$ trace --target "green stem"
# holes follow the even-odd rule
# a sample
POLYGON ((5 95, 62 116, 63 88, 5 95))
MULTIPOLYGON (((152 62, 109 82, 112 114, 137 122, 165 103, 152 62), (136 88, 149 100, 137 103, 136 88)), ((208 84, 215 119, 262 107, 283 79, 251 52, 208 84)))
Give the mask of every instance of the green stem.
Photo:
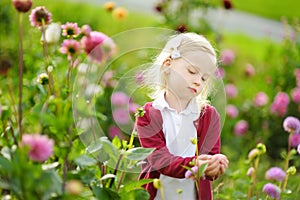
POLYGON ((164 200, 165 200, 164 189, 163 191, 163 186, 160 187, 161 199, 164 200))
POLYGON ((49 63, 48 48, 45 34, 46 28, 45 22, 43 18, 42 20, 42 29, 41 27, 42 35, 43 51, 44 56, 44 60, 45 70, 47 73, 49 77, 49 85, 50 91, 54 93, 55 91, 54 87, 53 78, 51 72, 48 71, 49 63))
POLYGON ((281 199, 283 193, 286 187, 288 181, 289 175, 287 174, 282 187, 281 189, 280 198, 281 199))
POLYGON ((134 125, 132 133, 131 132, 130 140, 128 145, 128 149, 129 149, 133 148, 133 144, 136 131, 137 124, 137 120, 136 118, 134 125))
MULTIPOLYGON (((113 174, 116 175, 120 164, 121 160, 123 156, 123 154, 120 154, 120 155, 117 162, 115 169, 113 174)), ((110 183, 109 188, 111 188, 115 180, 115 178, 112 178, 110 183)))
POLYGON ((257 157, 254 162, 254 166, 253 164, 254 169, 253 176, 251 178, 251 186, 250 186, 248 191, 248 195, 247 199, 250 200, 254 189, 257 181, 256 178, 257 180, 257 171, 259 163, 259 157, 257 157))
POLYGON ((120 175, 119 181, 117 187, 117 191, 119 191, 123 180, 125 176, 126 175, 124 171, 122 171, 120 175))
POLYGON ((68 69, 66 83, 67 81, 66 85, 67 89, 67 94, 71 94, 70 83, 71 72, 73 68, 74 62, 72 58, 69 64, 69 68, 68 69))
POLYGON ((291 132, 289 136, 288 145, 287 156, 285 162, 285 167, 284 169, 286 172, 289 166, 289 162, 291 154, 291 138, 293 134, 293 132, 291 132))
MULTIPOLYGON (((16 102, 14 96, 14 88, 13 90, 12 85, 15 85, 11 82, 13 81, 9 78, 8 77, 7 86, 9 93, 9 97, 10 95, 12 105, 13 105, 17 104, 14 102, 16 102)), ((12 106, 13 114, 15 121, 18 122, 18 111, 15 106, 12 106)))
POLYGON ((22 28, 22 13, 19 12, 18 14, 19 16, 18 24, 19 28, 19 96, 18 113, 18 122, 19 136, 21 142, 22 134, 22 97, 23 77, 23 49, 22 28))

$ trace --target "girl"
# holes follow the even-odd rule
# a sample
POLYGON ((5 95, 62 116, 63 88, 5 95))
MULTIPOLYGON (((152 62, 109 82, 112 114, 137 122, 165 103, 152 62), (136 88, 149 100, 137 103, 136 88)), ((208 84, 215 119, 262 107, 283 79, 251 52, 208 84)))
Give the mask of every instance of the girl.
POLYGON ((171 37, 154 63, 145 73, 145 84, 153 89, 153 93, 154 101, 144 104, 145 115, 137 119, 137 130, 141 146, 147 148, 155 148, 155 151, 148 157, 143 165, 139 179, 150 178, 159 178, 165 194, 161 194, 151 183, 144 185, 145 189, 149 192, 151 200, 155 200, 164 199, 168 200, 178 199, 178 188, 183 192, 180 195, 180 199, 193 200, 191 199, 212 200, 211 180, 224 173, 228 166, 228 161, 226 157, 220 153, 220 120, 219 115, 214 107, 210 105, 207 99, 212 83, 211 79, 214 75, 217 68, 217 62, 216 53, 212 46, 203 36, 193 33, 183 33, 171 37), (195 189, 194 179, 185 179, 185 172, 187 171, 183 166, 193 167, 193 165, 199 166, 205 163, 209 163, 204 175, 198 183, 200 190, 195 189), (197 144, 190 142, 196 139, 197 144))

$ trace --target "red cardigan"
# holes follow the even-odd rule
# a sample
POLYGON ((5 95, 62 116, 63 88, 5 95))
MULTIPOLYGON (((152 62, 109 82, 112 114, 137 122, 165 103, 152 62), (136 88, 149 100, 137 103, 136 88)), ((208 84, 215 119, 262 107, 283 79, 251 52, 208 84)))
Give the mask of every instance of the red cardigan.
MULTIPOLYGON (((162 174, 175 178, 185 178, 186 169, 182 167, 183 165, 192 167, 189 163, 197 156, 188 157, 184 158, 179 156, 174 156, 167 150, 165 138, 162 129, 163 120, 160 111, 156 109, 152 106, 152 102, 145 104, 144 108, 145 112, 144 116, 137 118, 137 130, 141 146, 145 148, 155 148, 155 151, 146 158, 146 163, 142 165, 142 171, 138 179, 150 179, 159 178, 161 173, 162 174)), ((207 106, 201 111, 200 118, 193 122, 197 130, 198 144, 198 148, 199 154, 216 154, 220 153, 220 119, 218 114, 214 107, 210 106, 207 106)), ((199 184, 200 188, 199 194, 197 194, 197 199, 206 200, 212 200, 212 190, 210 181, 212 178, 206 176, 205 180, 200 180, 199 184)), ((150 200, 154 199, 157 192, 156 187, 155 189, 152 182, 143 186, 150 195, 150 200)))

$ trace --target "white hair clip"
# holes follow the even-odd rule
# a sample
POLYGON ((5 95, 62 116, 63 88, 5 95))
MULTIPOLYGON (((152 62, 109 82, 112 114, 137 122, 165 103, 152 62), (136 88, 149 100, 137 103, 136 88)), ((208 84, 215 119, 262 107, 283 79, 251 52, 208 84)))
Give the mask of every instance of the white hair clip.
POLYGON ((178 47, 174 48, 173 49, 173 50, 171 54, 171 58, 173 59, 176 59, 181 57, 181 55, 178 49, 176 48, 178 47))
POLYGON ((171 39, 167 44, 165 48, 167 51, 171 51, 171 58, 173 59, 180 58, 181 56, 180 52, 179 52, 178 48, 180 45, 182 40, 182 36, 178 35, 180 36, 176 36, 171 39))

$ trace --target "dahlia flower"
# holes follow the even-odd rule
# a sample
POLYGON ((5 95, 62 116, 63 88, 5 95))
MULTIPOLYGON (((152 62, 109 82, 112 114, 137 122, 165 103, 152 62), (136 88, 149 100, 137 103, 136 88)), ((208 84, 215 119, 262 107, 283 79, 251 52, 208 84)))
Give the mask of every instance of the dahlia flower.
POLYGON ((31 160, 36 161, 42 162, 46 160, 53 154, 53 150, 54 142, 53 140, 48 138, 46 135, 34 134, 24 134, 22 137, 22 145, 30 147, 29 148, 29 156, 31 160))
POLYGON ((40 28, 44 25, 42 24, 46 25, 50 24, 52 20, 52 14, 43 6, 39 6, 32 10, 32 11, 29 17, 30 21, 32 26, 35 26, 40 28))

